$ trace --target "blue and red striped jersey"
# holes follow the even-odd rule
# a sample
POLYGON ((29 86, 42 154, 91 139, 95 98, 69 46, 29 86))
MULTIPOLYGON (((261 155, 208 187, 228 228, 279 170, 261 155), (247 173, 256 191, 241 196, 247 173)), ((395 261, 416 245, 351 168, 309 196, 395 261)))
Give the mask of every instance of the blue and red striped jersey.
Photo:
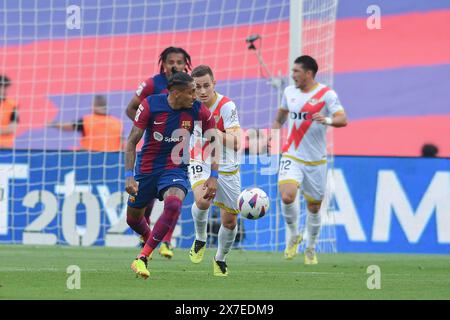
POLYGON ((194 129, 194 124, 201 126, 203 133, 210 129, 215 128, 215 120, 208 108, 199 101, 196 100, 191 108, 176 110, 172 109, 168 102, 168 94, 160 94, 156 95, 152 95, 143 100, 137 112, 134 122, 135 126, 145 131, 144 142, 141 152, 137 156, 135 171, 135 175, 155 173, 164 170, 175 168, 182 168, 186 170, 189 163, 190 154, 189 149, 189 141, 194 129))
POLYGON ((151 95, 157 94, 168 93, 167 86, 167 79, 165 74, 164 73, 160 73, 158 74, 157 74, 152 77, 150 77, 141 83, 136 91, 136 95, 141 99, 141 102, 146 98, 151 95))

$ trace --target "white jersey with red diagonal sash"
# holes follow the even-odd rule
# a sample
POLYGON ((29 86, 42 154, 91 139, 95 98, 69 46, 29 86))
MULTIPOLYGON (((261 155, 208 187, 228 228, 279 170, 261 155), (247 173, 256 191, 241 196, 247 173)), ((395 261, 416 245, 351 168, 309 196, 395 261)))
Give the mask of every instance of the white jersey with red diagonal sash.
MULTIPOLYGON (((218 93, 217 94, 217 98, 215 104, 209 108, 216 121, 216 125, 217 129, 223 132, 230 128, 240 127, 236 106, 234 102, 228 98, 218 93)), ((210 159, 208 152, 209 151, 207 147, 208 143, 205 138, 201 139, 197 138, 201 136, 200 128, 195 127, 193 137, 192 135, 190 144, 191 152, 191 160, 199 161, 209 163, 210 159)), ((224 172, 235 172, 239 166, 238 156, 236 151, 231 147, 224 146, 221 159, 219 165, 219 171, 224 172)))
MULTIPOLYGON (((228 148, 224 146, 219 167, 218 188, 213 202, 217 206, 229 213, 235 214, 239 213, 238 204, 238 198, 241 191, 241 184, 239 168, 238 155, 234 148, 228 148)), ((207 141, 201 137, 201 128, 194 126, 194 134, 191 138, 191 159, 189 169, 189 176, 192 189, 204 183, 210 177, 210 159, 207 141)), ((209 109, 215 118, 217 130, 224 132, 228 129, 240 126, 236 107, 233 101, 223 95, 217 94, 217 99, 213 106, 209 109)))
POLYGON ((288 138, 283 148, 283 152, 307 163, 314 163, 326 161, 327 156, 326 149, 326 134, 327 126, 312 120, 313 113, 319 113, 331 118, 333 114, 343 109, 341 104, 335 91, 318 82, 317 86, 309 92, 305 93, 293 85, 286 88, 284 92, 280 109, 289 111, 288 132, 288 138))

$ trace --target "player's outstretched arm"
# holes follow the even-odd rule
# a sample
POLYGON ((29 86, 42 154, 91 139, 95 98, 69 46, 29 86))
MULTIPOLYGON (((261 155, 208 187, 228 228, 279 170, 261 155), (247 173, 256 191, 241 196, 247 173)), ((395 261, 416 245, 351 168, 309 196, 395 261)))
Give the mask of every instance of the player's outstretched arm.
POLYGON ((136 147, 142 137, 145 131, 135 126, 133 126, 127 140, 125 155, 125 167, 126 187, 126 191, 131 195, 137 194, 138 189, 138 185, 134 178, 134 166, 136 155, 136 147))

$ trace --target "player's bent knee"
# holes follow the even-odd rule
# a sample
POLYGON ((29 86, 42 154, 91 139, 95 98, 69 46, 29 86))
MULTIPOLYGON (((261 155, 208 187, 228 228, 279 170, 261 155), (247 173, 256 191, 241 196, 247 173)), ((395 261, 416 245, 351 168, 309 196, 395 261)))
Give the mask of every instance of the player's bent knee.
POLYGON ((281 194, 282 202, 285 204, 290 204, 294 202, 295 200, 295 196, 297 195, 290 193, 289 193, 285 192, 287 193, 283 193, 281 194))
POLYGON ((183 201, 185 197, 185 191, 178 187, 171 187, 164 191, 164 196, 163 194, 164 201, 169 197, 176 197, 181 201, 183 201))
POLYGON ((316 214, 320 211, 321 204, 319 203, 308 203, 308 209, 311 213, 316 214))
POLYGON ((197 199, 195 202, 197 207, 201 210, 205 210, 209 209, 210 205, 210 202, 204 199, 197 199))
POLYGON ((174 195, 169 195, 171 196, 167 196, 164 201, 164 210, 166 210, 170 212, 176 212, 181 210, 182 202, 182 200, 178 197, 174 195))
POLYGON ((235 223, 230 222, 228 223, 222 223, 224 227, 230 230, 234 230, 237 224, 238 223, 233 222, 235 223))

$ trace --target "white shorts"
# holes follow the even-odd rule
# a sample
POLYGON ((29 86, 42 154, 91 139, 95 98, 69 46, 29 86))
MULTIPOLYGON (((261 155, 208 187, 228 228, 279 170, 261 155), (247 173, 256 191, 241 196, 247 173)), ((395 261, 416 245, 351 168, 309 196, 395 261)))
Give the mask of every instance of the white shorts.
POLYGON ((302 191, 305 198, 308 202, 314 203, 321 202, 324 197, 326 189, 327 169, 327 165, 325 161, 321 161, 320 164, 315 163, 315 164, 308 163, 289 155, 284 154, 280 161, 278 180, 279 185, 290 183, 295 183, 302 191))
MULTIPOLYGON (((238 206, 238 199, 241 192, 241 182, 239 168, 232 172, 225 172, 219 171, 218 188, 213 202, 216 206, 221 208, 230 213, 237 214, 239 213, 238 206)), ((198 161, 190 162, 189 169, 189 177, 192 189, 193 189, 202 184, 210 177, 210 164, 206 164, 198 161)))

